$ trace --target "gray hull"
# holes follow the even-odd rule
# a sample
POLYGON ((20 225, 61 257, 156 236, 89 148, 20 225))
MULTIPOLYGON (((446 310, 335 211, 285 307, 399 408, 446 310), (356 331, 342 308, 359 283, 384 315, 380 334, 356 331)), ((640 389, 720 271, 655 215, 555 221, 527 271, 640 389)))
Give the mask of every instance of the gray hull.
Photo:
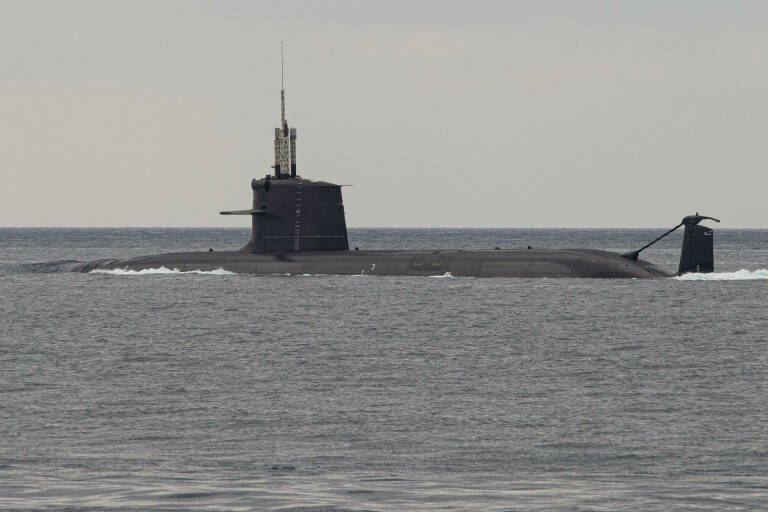
POLYGON ((221 268, 232 272, 264 275, 275 274, 385 275, 426 276, 450 274, 457 277, 580 278, 638 278, 667 277, 671 274, 644 260, 633 261, 613 252, 583 249, 510 249, 504 250, 447 250, 417 251, 371 250, 361 251, 323 251, 262 254, 243 252, 197 252, 164 254, 120 260, 98 260, 77 265, 73 270, 83 272, 102 269, 120 269, 139 270, 163 267, 185 271, 197 270, 208 271, 221 268))

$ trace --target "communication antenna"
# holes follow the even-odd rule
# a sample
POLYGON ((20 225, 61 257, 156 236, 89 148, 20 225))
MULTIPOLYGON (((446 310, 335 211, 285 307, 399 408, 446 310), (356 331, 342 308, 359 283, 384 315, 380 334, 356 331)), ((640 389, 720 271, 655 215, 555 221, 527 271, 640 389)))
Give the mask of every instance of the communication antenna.
MULTIPOLYGON (((284 81, 284 44, 281 40, 281 127, 287 132, 287 128, 285 116, 285 104, 284 81)), ((285 135, 289 135, 286 132, 285 135)))

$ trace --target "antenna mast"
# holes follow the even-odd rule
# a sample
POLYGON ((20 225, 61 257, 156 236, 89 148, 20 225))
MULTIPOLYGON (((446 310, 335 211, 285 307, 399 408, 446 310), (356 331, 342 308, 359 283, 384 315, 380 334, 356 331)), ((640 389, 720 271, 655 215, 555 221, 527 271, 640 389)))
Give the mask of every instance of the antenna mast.
POLYGON ((284 67, 284 42, 281 40, 281 123, 280 127, 275 129, 275 177, 279 179, 282 177, 296 177, 296 128, 289 129, 285 114, 284 67))
POLYGON ((286 125, 285 112, 285 105, 284 82, 284 54, 283 41, 281 41, 281 125, 284 129, 286 125))

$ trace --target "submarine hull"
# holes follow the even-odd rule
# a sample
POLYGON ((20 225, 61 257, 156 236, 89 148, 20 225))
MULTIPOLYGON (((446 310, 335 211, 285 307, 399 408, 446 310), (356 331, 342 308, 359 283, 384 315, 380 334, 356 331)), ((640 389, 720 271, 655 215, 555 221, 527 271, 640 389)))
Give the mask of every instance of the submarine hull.
POLYGON ((667 277, 671 274, 646 261, 629 259, 613 252, 587 249, 504 249, 498 250, 387 250, 319 251, 276 253, 222 252, 194 252, 165 254, 123 259, 98 260, 77 265, 71 270, 82 272, 117 269, 138 270, 164 267, 181 271, 224 269, 231 272, 263 275, 278 274, 382 275, 419 276, 445 275, 475 277, 562 278, 644 278, 667 277))

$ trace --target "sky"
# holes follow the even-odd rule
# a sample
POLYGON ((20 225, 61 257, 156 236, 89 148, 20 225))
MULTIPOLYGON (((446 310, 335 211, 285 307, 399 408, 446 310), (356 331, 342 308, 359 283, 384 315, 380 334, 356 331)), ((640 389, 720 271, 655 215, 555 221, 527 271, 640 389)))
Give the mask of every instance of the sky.
POLYGON ((271 172, 274 129, 280 124, 280 40, 285 41, 285 82, 288 122, 298 130, 298 174, 352 186, 342 189, 349 227, 667 227, 696 211, 724 220, 718 227, 768 228, 766 130, 768 122, 768 2, 731 0, 403 1, 109 1, 0 1, 0 226, 199 226, 248 227, 248 218, 217 215, 219 211, 251 207, 250 180, 271 172))

